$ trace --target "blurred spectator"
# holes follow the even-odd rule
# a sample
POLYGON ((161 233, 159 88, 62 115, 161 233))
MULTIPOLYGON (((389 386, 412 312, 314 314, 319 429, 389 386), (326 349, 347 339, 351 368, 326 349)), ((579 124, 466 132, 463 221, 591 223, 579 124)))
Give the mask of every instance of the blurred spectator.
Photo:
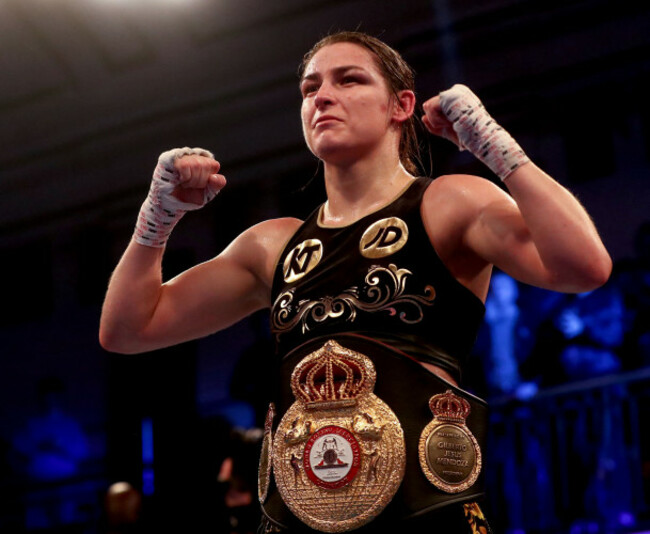
POLYGON ((139 525, 142 508, 142 495, 132 485, 127 482, 119 482, 112 484, 108 489, 104 501, 104 509, 106 520, 106 534, 128 534, 140 532, 139 525))
POLYGON ((617 286, 621 290, 626 308, 628 312, 629 333, 626 338, 624 353, 625 357, 624 366, 629 369, 633 369, 643 366, 650 366, 650 221, 644 223, 638 228, 635 238, 635 258, 621 261, 616 264, 614 272, 614 279, 617 286))
POLYGON ((62 491, 63 485, 74 483, 75 479, 82 471, 82 463, 90 457, 88 441, 85 433, 77 419, 66 411, 64 400, 65 386, 59 378, 45 378, 38 383, 37 391, 38 403, 38 413, 27 421, 26 425, 13 436, 12 445, 15 464, 18 474, 25 477, 29 490, 24 494, 25 526, 27 530, 75 524, 81 520, 80 500, 74 498, 62 491))
POLYGON ((230 436, 230 449, 229 454, 222 463, 218 478, 225 488, 225 505, 228 511, 230 527, 229 534, 252 534, 256 532, 261 519, 261 514, 257 494, 257 480, 258 460, 263 434, 261 429, 254 428, 250 429, 234 428, 230 436))
POLYGON ((619 371, 622 366, 618 350, 622 345, 624 338, 624 308, 622 296, 614 286, 609 286, 587 294, 579 295, 574 304, 563 311, 558 318, 557 325, 567 340, 571 340, 561 353, 560 358, 564 374, 568 380, 589 378, 619 371))
POLYGON ((622 367, 621 351, 625 335, 625 308, 621 293, 614 285, 610 284, 592 292, 566 297, 556 309, 555 313, 541 324, 537 332, 537 340, 529 356, 522 365, 522 373, 530 379, 535 379, 541 386, 551 386, 571 381, 584 379, 620 371, 622 367))
POLYGON ((512 393, 520 382, 517 358, 515 352, 515 328, 519 315, 519 309, 517 305, 518 291, 517 281, 503 273, 495 273, 491 281, 489 297, 486 301, 486 311, 485 318, 490 330, 490 364, 487 369, 487 381, 491 390, 501 393, 512 393))
POLYGON ((27 421, 26 426, 14 436, 13 447, 19 456, 19 461, 28 477, 35 481, 59 481, 68 479, 78 474, 83 461, 89 457, 89 447, 85 433, 77 419, 68 413, 64 406, 65 386, 59 378, 45 378, 39 382, 37 391, 38 395, 39 413, 27 421))
POLYGON ((483 355, 487 395, 492 397, 496 396, 511 395, 518 398, 529 398, 538 390, 535 383, 522 381, 519 370, 519 356, 518 351, 521 334, 521 311, 518 304, 519 292, 519 283, 508 275, 497 270, 493 275, 490 286, 490 290, 486 303, 485 321, 488 341, 484 345, 483 355))

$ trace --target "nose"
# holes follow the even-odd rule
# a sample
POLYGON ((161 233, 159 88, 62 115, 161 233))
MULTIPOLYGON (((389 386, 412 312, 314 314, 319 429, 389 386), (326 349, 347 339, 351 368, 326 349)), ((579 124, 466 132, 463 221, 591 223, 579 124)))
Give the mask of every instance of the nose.
POLYGON ((323 82, 319 87, 314 100, 314 103, 317 108, 321 108, 331 104, 334 102, 334 98, 331 85, 327 83, 323 82))

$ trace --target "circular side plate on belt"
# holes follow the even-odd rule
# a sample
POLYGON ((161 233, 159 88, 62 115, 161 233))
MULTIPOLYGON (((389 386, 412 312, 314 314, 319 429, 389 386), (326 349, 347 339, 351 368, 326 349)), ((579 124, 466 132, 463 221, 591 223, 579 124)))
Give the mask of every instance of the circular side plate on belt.
POLYGON ((322 348, 303 358, 292 373, 291 384, 296 400, 283 417, 275 433, 272 452, 274 477, 281 496, 293 514, 310 527, 325 532, 343 532, 358 528, 374 519, 392 499, 402 480, 405 466, 405 449, 403 432, 397 417, 385 403, 372 393, 377 375, 372 362, 364 355, 344 348, 329 340, 322 348))
POLYGON ((476 481, 480 473, 482 465, 481 451, 478 442, 464 422, 469 413, 470 405, 466 400, 449 390, 445 393, 433 396, 429 404, 435 418, 426 426, 421 435, 419 443, 419 458, 421 467, 428 480, 437 488, 447 493, 459 493, 471 487, 476 481))

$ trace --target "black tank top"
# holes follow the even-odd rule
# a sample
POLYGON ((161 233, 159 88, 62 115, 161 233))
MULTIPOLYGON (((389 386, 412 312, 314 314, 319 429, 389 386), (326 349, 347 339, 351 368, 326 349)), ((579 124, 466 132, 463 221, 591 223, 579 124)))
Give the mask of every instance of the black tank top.
POLYGON ((271 328, 275 337, 277 352, 281 357, 311 338, 347 332, 363 334, 388 344, 423 362, 431 363, 447 371, 460 383, 462 370, 475 340, 485 307, 480 299, 455 279, 441 261, 431 243, 421 220, 420 207, 423 195, 431 180, 427 178, 417 178, 390 204, 345 227, 325 227, 319 224, 321 207, 314 211, 291 238, 283 250, 274 274, 272 293, 271 328))

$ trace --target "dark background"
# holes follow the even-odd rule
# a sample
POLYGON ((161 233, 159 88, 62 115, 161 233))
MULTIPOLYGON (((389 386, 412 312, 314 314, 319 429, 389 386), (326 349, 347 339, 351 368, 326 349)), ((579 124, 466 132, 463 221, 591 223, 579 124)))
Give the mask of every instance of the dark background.
MULTIPOLYGON (((267 340, 263 313, 210 338, 152 354, 127 357, 105 353, 96 342, 100 307, 110 273, 127 244, 159 152, 175 146, 201 146, 214 151, 229 182, 226 190, 207 209, 188 215, 173 234, 165 261, 166 278, 216 254, 237 234, 255 222, 275 216, 304 216, 324 197, 317 164, 302 142, 296 70, 302 56, 319 37, 337 29, 359 29, 377 35, 399 50, 416 70, 419 102, 457 82, 467 83, 483 100, 490 112, 513 134, 534 161, 577 195, 593 218, 617 265, 637 258, 634 241, 638 227, 648 219, 650 152, 650 10, 643 3, 603 1, 470 0, 184 0, 3 0, 0 7, 0 280, 3 285, 0 330, 0 437, 2 448, 0 531, 75 529, 89 532, 104 529, 103 496, 110 483, 126 480, 145 496, 147 520, 167 524, 193 517, 209 531, 220 532, 222 485, 215 484, 216 472, 232 441, 229 427, 261 425, 267 340), (27 474, 28 459, 14 444, 42 411, 39 394, 48 383, 59 392, 64 411, 84 430, 85 454, 73 474, 40 478, 27 474), (153 421, 155 462, 151 464, 142 450, 143 421, 153 421), (143 471, 154 470, 155 485, 143 482, 143 471)), ((442 140, 433 139, 424 169, 426 173, 469 172, 489 176, 489 172, 442 140)), ((581 528, 578 514, 561 514, 555 506, 553 529, 581 528)), ((647 516, 647 497, 637 492, 633 515, 638 526, 647 516)), ((647 448, 641 438, 642 449, 633 468, 639 476, 648 477, 647 448)), ((498 512, 501 527, 532 531, 542 527, 514 522, 498 512)), ((621 431, 626 439, 640 427, 628 414, 621 431)), ((492 491, 508 500, 508 486, 496 479, 492 491)))

